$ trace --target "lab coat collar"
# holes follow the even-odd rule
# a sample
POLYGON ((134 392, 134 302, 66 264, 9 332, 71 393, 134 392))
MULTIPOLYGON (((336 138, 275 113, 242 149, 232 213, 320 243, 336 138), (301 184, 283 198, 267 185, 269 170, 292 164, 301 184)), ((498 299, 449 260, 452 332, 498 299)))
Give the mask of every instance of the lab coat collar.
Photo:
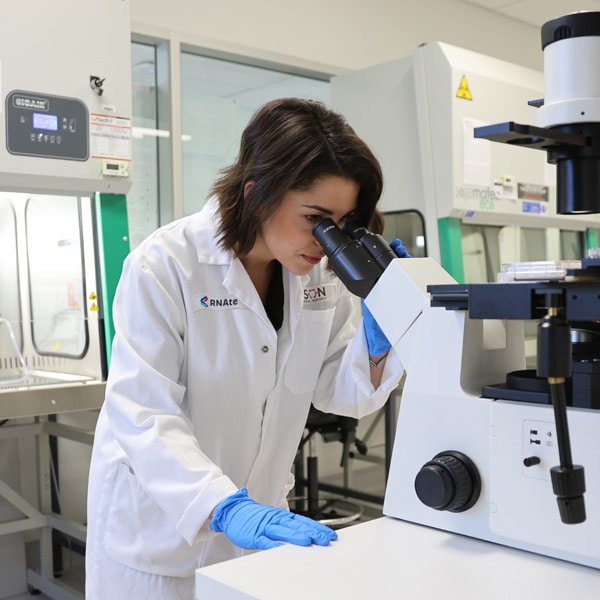
POLYGON ((212 197, 206 203, 202 209, 194 216, 196 221, 194 224, 197 256, 199 263, 219 265, 224 265, 231 264, 234 257, 233 253, 229 250, 225 250, 218 244, 217 234, 218 216, 217 214, 218 202, 216 197, 212 197))
POLYGON ((304 289, 307 285, 310 279, 310 275, 298 276, 294 275, 286 271, 289 276, 289 298, 288 305, 290 309, 290 328, 293 333, 300 316, 303 306, 304 289))
MULTIPOLYGON (((230 292, 236 295, 250 308, 267 319, 266 313, 255 288, 250 289, 239 282, 250 281, 239 259, 230 251, 224 250, 219 246, 216 233, 218 220, 218 201, 216 197, 211 197, 196 216, 196 249, 199 262, 206 264, 221 265, 230 265, 223 283, 230 292)), ((286 302, 289 312, 290 331, 293 332, 296 326, 303 307, 303 291, 310 279, 310 275, 296 276, 284 269, 284 278, 287 273, 288 281, 286 302)))
MULTIPOLYGON (((230 293, 236 296, 251 309, 262 317, 266 322, 270 323, 261 300, 256 290, 252 285, 250 279, 241 262, 238 258, 234 257, 223 281, 224 285, 230 293)), ((289 331, 292 336, 299 320, 303 305, 303 291, 309 280, 310 276, 297 276, 284 269, 283 273, 284 281, 284 300, 285 304, 284 313, 284 321, 289 322, 289 331)))

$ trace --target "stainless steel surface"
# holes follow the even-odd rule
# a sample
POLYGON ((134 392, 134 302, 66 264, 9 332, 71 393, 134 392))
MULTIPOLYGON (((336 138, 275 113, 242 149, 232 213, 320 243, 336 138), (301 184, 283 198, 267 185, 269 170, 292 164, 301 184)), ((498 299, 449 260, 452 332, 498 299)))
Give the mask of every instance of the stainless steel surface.
MULTIPOLYGON (((50 383, 51 379, 47 377, 41 380, 39 372, 34 372, 34 381, 29 385, 21 385, 17 387, 6 387, 0 383, 0 419, 11 419, 86 410, 99 409, 103 403, 105 388, 105 382, 88 378, 80 378, 67 382, 68 379, 54 379, 55 383, 50 383)), ((73 378, 73 376, 65 375, 65 378, 73 378)))

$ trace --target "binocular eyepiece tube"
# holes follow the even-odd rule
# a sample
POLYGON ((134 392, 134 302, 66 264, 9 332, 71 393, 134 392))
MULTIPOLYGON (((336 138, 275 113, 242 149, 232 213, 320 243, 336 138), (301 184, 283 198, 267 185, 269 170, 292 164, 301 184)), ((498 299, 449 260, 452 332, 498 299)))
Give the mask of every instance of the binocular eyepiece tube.
POLYGON ((366 227, 350 227, 347 230, 351 238, 358 240, 381 268, 385 270, 392 260, 398 257, 385 239, 379 234, 372 233, 366 227))
POLYGON ((365 227, 351 227, 347 231, 339 228, 332 219, 327 218, 320 221, 313 227, 313 234, 323 249, 333 270, 350 292, 362 298, 367 296, 387 266, 396 255, 381 235, 370 233, 365 227))

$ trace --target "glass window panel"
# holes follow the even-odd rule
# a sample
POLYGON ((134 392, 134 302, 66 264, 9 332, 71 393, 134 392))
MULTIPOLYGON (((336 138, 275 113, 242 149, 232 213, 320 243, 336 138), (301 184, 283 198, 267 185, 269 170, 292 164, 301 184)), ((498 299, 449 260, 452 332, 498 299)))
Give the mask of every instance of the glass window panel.
POLYGON ((169 132, 158 129, 156 70, 156 47, 134 42, 132 46, 132 124, 134 165, 132 171, 132 185, 127 197, 127 205, 130 245, 132 249, 159 225, 159 189, 158 160, 158 142, 161 136, 168 137, 169 132))
POLYGON ((383 237, 389 242, 395 239, 400 239, 412 257, 426 257, 426 245, 424 221, 421 213, 417 211, 413 210, 411 211, 400 211, 388 212, 384 214, 384 226, 383 237))
POLYGON ((57 196, 35 196, 28 200, 26 208, 26 227, 33 343, 38 353, 81 358, 87 348, 87 330, 79 199, 75 197, 57 196))
MULTIPOLYGON (((10 323, 11 327, 18 349, 22 351, 22 319, 19 289, 18 262, 16 227, 16 218, 14 209, 9 197, 0 196, 0 255, 1 259, 0 264, 0 318, 4 319, 10 323)), ((16 356, 8 327, 1 327, 0 332, 0 362, 3 358, 16 356)))
POLYGON ((520 261, 524 262, 537 261, 542 261, 547 260, 546 237, 546 230, 539 228, 523 228, 521 230, 521 256, 520 261))
POLYGON ((561 255, 561 260, 582 260, 585 256, 585 233, 578 231, 573 231, 561 230, 560 233, 561 255))
POLYGON ((495 282, 501 269, 499 238, 501 228, 497 226, 473 225, 461 223, 461 230, 464 276, 465 282, 475 283, 495 282))
MULTIPOLYGON (((472 283, 477 282, 496 281, 498 273, 501 269, 499 237, 502 228, 495 226, 461 225, 463 260, 465 272, 465 281, 472 283)), ((519 239, 520 256, 513 262, 520 262, 543 261, 548 260, 547 242, 547 230, 540 228, 522 228, 518 231, 519 239)), ((561 230, 560 235, 560 260, 579 260, 584 257, 585 237, 584 232, 561 230)))
POLYGON ((257 108, 266 102, 278 98, 291 96, 318 99, 328 104, 330 83, 326 81, 189 53, 181 55, 183 168, 184 188, 184 214, 190 214, 200 209, 206 200, 209 190, 222 168, 232 163, 237 156, 241 134, 248 121, 257 108))

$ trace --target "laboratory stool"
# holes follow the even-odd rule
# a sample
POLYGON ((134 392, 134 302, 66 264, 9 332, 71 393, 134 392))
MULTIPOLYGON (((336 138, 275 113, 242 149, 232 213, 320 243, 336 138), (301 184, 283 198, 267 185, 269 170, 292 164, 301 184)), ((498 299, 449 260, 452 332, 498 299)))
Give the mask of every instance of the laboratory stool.
POLYGON ((353 445, 362 455, 367 453, 366 445, 356 437, 357 419, 322 412, 311 405, 305 428, 305 434, 299 446, 295 462, 295 474, 296 482, 293 494, 289 499, 290 511, 307 516, 331 527, 342 526, 360 519, 363 513, 363 507, 340 496, 319 494, 318 460, 315 437, 318 433, 325 443, 336 441, 342 442, 342 456, 340 465, 344 470, 345 483, 348 471, 348 461, 351 456, 353 445), (305 448, 308 444, 308 453, 306 460, 306 478, 304 466, 305 448))

